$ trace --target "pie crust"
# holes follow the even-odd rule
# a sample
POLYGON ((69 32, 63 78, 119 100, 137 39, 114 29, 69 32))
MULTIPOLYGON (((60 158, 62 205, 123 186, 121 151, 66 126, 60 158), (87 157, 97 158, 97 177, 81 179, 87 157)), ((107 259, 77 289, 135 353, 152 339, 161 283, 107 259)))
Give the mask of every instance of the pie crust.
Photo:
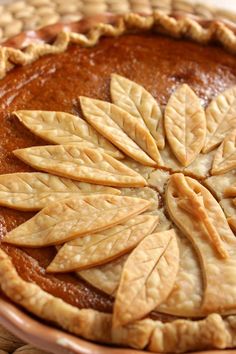
MULTIPOLYGON (((21 210, 42 210, 28 221, 14 229, 4 237, 3 242, 29 247, 52 245, 57 245, 57 255, 48 268, 49 272, 75 270, 78 275, 115 298, 113 314, 90 309, 80 309, 45 291, 35 283, 24 280, 17 272, 9 255, 0 248, 0 281, 3 292, 12 300, 40 318, 56 324, 70 332, 91 340, 159 352, 184 352, 209 348, 231 348, 236 346, 236 286, 233 274, 235 265, 235 185, 227 183, 235 180, 236 157, 235 144, 235 128, 236 94, 235 87, 222 92, 204 110, 198 98, 188 85, 182 85, 171 96, 166 108, 160 107, 148 91, 128 79, 114 73, 111 80, 111 95, 113 103, 80 97, 81 108, 86 122, 77 123, 82 127, 76 135, 73 128, 69 132, 65 127, 63 113, 55 112, 19 111, 15 113, 21 122, 35 134, 60 145, 32 147, 16 150, 14 155, 42 172, 0 175, 0 204, 21 210), (119 232, 128 228, 126 247, 114 248, 119 240, 119 232), (138 219, 143 221, 147 235, 140 235, 138 229, 133 228, 132 221, 138 219), (171 315, 166 321, 147 316, 151 311, 171 315), (82 264, 79 257, 73 261, 73 247, 81 247, 80 254, 85 254, 82 264), (58 139, 50 129, 56 126, 64 140, 58 139), (89 122, 92 126, 86 142, 83 133, 89 122), (102 242, 107 252, 102 254, 95 242, 102 242), (109 262, 114 259, 113 275, 108 273, 109 262), (104 274, 104 284, 98 282, 99 274, 104 274), (68 268, 61 263, 69 257, 68 268), (153 188, 158 191, 162 202, 158 200, 153 188), (32 116, 39 121, 33 126, 32 116), (162 204, 167 206, 168 216, 162 204), (62 193, 65 199, 58 198, 62 193), (85 251, 90 246, 90 253, 85 251), (31 193, 25 185, 29 185, 31 193)), ((65 52, 70 42, 89 47, 94 46, 102 36, 116 37, 134 30, 144 32, 155 30, 173 37, 186 37, 203 44, 216 40, 231 52, 236 53, 236 38, 233 26, 222 21, 208 23, 189 16, 169 16, 158 12, 151 16, 132 14, 119 17, 116 24, 113 17, 107 23, 95 25, 87 34, 67 32, 60 33, 53 44, 32 44, 23 50, 6 47, 0 49, 0 74, 2 78, 16 65, 31 64, 43 55, 65 52)))

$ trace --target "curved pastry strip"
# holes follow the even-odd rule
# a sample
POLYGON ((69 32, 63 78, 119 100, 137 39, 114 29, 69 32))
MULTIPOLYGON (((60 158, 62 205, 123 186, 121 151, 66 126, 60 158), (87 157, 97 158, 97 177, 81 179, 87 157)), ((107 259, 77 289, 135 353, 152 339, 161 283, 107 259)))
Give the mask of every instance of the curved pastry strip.
POLYGON ((6 234, 3 241, 9 243, 29 247, 39 247, 60 244, 86 234, 98 232, 120 223, 135 215, 139 214, 149 208, 151 202, 138 198, 108 195, 95 195, 93 196, 75 197, 63 200, 49 205, 33 217, 10 232, 6 234))
POLYGON ((209 177, 208 178, 204 180, 204 184, 217 199, 218 200, 224 199, 223 198, 228 195, 225 195, 225 191, 227 188, 236 184, 236 169, 235 171, 231 171, 226 173, 223 175, 217 175, 209 177))
POLYGON ((74 181, 66 178, 62 178, 51 174, 35 172, 36 173, 23 173, 16 173, 0 175, 0 205, 16 209, 28 211, 39 210, 45 207, 50 203, 54 202, 60 199, 68 198, 74 196, 80 196, 91 194, 111 194, 118 195, 121 193, 118 189, 81 182, 74 181))
POLYGON ((78 143, 86 145, 89 148, 98 148, 115 158, 120 159, 124 157, 122 153, 117 149, 107 140, 101 135, 97 133, 97 131, 85 121, 79 117, 65 112, 20 110, 18 110, 14 113, 20 121, 23 124, 34 134, 52 143, 61 144, 74 144, 78 143))
POLYGON ((62 246, 55 257, 50 264, 47 269, 48 272, 69 272, 75 270, 80 270, 102 264, 106 263, 132 250, 142 239, 153 231, 158 222, 159 217, 145 214, 137 216, 123 223, 113 227, 100 233, 85 236, 66 243, 62 246))
POLYGON ((211 102, 207 108, 206 111, 207 133, 204 147, 202 151, 205 153, 207 153, 212 150, 220 144, 223 140, 226 134, 231 132, 233 128, 236 128, 236 85, 220 94, 215 98, 211 102))
POLYGON ((174 284, 179 265, 179 252, 174 230, 169 230, 147 236, 134 250, 130 255, 125 263, 122 273, 120 282, 116 296, 113 313, 113 327, 115 328, 126 325, 142 318, 154 309, 159 304, 164 301, 170 292, 174 284))
POLYGON ((13 154, 24 162, 37 169, 65 177, 80 181, 109 186, 134 187, 138 187, 146 185, 144 178, 137 173, 109 155, 95 149, 81 148, 76 145, 58 145, 54 146, 41 146, 15 150, 13 154))
POLYGON ((204 144, 206 129, 206 123, 204 111, 200 103, 200 100, 188 85, 184 84, 175 91, 170 98, 166 107, 164 125, 165 123, 165 129, 168 141, 173 152, 182 165, 186 167, 192 163, 200 152, 204 144))
POLYGON ((126 78, 116 74, 112 74, 111 79, 110 90, 113 103, 120 107, 127 112, 139 120, 140 124, 144 125, 144 128, 148 128, 151 134, 156 141, 158 148, 163 149, 165 144, 163 121, 162 113, 160 107, 157 102, 154 98, 145 88, 130 80, 126 78))
POLYGON ((214 175, 223 174, 231 170, 236 169, 236 130, 234 130, 234 131, 227 135, 217 150, 214 158, 211 173, 214 175))
POLYGON ((166 193, 166 202, 170 216, 176 224, 190 240, 198 253, 205 283, 203 300, 201 310, 207 313, 216 311, 220 313, 224 313, 232 309, 236 310, 236 279, 234 275, 236 264, 236 238, 230 229, 225 216, 220 206, 208 190, 195 180, 189 177, 185 177, 181 174, 175 174, 171 176, 166 193))
MULTIPOLYGON (((236 197, 236 182, 226 187, 224 191, 224 196, 227 197, 236 197)), ((235 182, 236 180, 236 175, 235 177, 235 182)))
POLYGON ((161 159, 156 143, 147 129, 142 126, 135 118, 125 111, 117 106, 108 102, 84 97, 80 97, 81 108, 86 119, 97 131, 109 140, 122 151, 135 160, 145 165, 156 166, 155 162, 160 163, 161 159))
POLYGON ((223 320, 218 314, 212 314, 204 319, 199 321, 185 320, 175 320, 171 322, 164 323, 160 321, 154 321, 150 319, 145 319, 120 328, 112 329, 112 315, 100 312, 90 309, 79 309, 52 295, 41 289, 38 285, 26 281, 21 278, 16 271, 8 255, 0 249, 0 280, 1 288, 6 295, 18 304, 37 316, 48 321, 55 323, 66 330, 84 338, 98 342, 110 343, 128 346, 138 349, 142 349, 146 348, 153 352, 165 353, 186 352, 196 350, 201 350, 210 348, 227 348, 234 347, 236 342, 236 337, 235 333, 236 323, 235 316, 230 316, 223 320))
POLYGON ((236 199, 229 198, 225 198, 220 201, 220 204, 227 218, 229 225, 234 232, 236 232, 236 199))

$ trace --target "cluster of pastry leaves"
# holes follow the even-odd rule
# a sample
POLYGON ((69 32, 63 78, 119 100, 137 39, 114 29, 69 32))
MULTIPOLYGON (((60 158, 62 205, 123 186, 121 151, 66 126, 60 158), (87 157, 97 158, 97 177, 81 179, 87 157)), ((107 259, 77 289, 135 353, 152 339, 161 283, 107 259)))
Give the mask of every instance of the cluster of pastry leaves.
MULTIPOLYGON (((42 111, 18 111, 14 113, 22 123, 35 134, 56 145, 31 147, 14 151, 15 156, 42 172, 30 173, 18 173, 0 176, 0 204, 21 210, 42 210, 31 219, 10 232, 4 237, 4 242, 27 247, 42 247, 50 245, 62 245, 47 271, 52 272, 85 271, 84 278, 90 279, 85 269, 95 269, 99 265, 108 265, 111 260, 120 261, 117 279, 115 279, 116 297, 114 309, 114 326, 123 325, 143 317, 166 301, 174 286, 179 268, 179 249, 174 229, 155 233, 155 229, 159 221, 159 216, 149 213, 151 203, 145 199, 120 195, 123 187, 143 187, 147 185, 145 178, 121 161, 125 155, 142 165, 154 167, 165 167, 165 135, 172 152, 184 169, 192 164, 198 157, 201 151, 207 153, 216 148, 211 169, 212 175, 223 174, 236 168, 236 88, 229 89, 212 101, 205 112, 198 98, 188 85, 182 85, 171 95, 163 116, 157 101, 144 88, 125 78, 114 74, 111 80, 111 95, 113 103, 106 102, 80 96, 80 102, 85 120, 67 113, 42 111)), ((201 243, 203 230, 209 247, 220 260, 217 270, 226 278, 231 278, 229 273, 236 264, 236 259, 230 250, 235 241, 222 209, 210 192, 197 181, 180 173, 171 175, 166 191, 166 206, 172 220, 198 249, 203 265, 204 278, 215 277, 206 261, 206 245, 201 243), (193 238, 191 228, 197 230, 193 238)), ((212 311, 210 301, 217 290, 213 285, 207 288, 202 306, 202 311, 212 311)), ((236 197, 235 186, 228 186, 227 192, 230 197, 236 197)), ((215 307, 221 301, 215 300, 215 307)), ((236 302, 233 297, 234 308, 236 302)))

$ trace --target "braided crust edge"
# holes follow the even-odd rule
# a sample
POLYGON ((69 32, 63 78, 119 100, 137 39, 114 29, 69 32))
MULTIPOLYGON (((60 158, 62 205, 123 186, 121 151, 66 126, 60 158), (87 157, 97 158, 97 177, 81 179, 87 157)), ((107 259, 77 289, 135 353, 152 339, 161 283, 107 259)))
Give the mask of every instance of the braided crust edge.
POLYGON ((220 349, 234 347, 236 344, 236 316, 230 316, 223 318, 217 314, 211 314, 204 319, 196 321, 186 320, 175 320, 172 322, 164 323, 150 319, 145 319, 119 329, 112 330, 112 315, 100 312, 90 309, 79 309, 52 295, 44 291, 37 285, 23 280, 18 274, 10 258, 4 251, 0 249, 0 279, 1 287, 4 293, 15 302, 42 319, 52 322, 58 325, 68 331, 84 338, 98 342, 116 344, 128 346, 139 349, 147 349, 153 352, 157 352, 161 353, 168 352, 172 353, 216 348, 220 349))
POLYGON ((68 32, 60 32, 53 44, 44 43, 40 44, 36 43, 31 44, 24 50, 17 49, 9 47, 0 47, 0 78, 4 77, 8 71, 12 69, 15 65, 24 65, 32 63, 40 57, 49 54, 56 54, 65 51, 70 43, 75 43, 83 46, 90 47, 94 46, 102 36, 116 37, 133 30, 142 31, 154 30, 161 33, 165 33, 173 37, 185 37, 202 44, 206 44, 213 40, 222 44, 225 48, 233 53, 236 53, 236 34, 235 29, 232 24, 221 21, 200 21, 191 15, 174 17, 165 14, 162 12, 158 11, 149 16, 143 16, 131 13, 121 16, 115 25, 100 23, 92 27, 90 31, 85 35, 80 33, 68 32))

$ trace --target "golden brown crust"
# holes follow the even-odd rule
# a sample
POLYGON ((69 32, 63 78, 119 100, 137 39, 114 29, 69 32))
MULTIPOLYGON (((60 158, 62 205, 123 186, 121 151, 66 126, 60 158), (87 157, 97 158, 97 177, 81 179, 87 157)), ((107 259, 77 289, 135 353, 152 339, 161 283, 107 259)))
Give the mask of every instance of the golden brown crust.
POLYGON ((122 345, 128 345, 132 347, 140 349, 147 348, 151 351, 156 352, 182 352, 201 349, 214 348, 231 348, 236 342, 235 327, 236 329, 236 316, 230 316, 224 319, 219 314, 212 314, 202 320, 197 321, 185 320, 174 320, 173 322, 165 323, 148 319, 135 322, 133 324, 117 329, 112 329, 112 315, 100 312, 90 309, 79 309, 68 304, 64 301, 49 294, 40 288, 38 285, 24 281, 17 273, 12 263, 10 258, 4 251, 0 250, 0 279, 2 290, 14 301, 39 317, 59 325, 70 332, 91 340, 122 345))
POLYGON ((39 43, 29 45, 24 51, 9 47, 0 47, 0 78, 4 77, 8 71, 12 69, 15 65, 25 65, 33 62, 43 55, 50 54, 56 54, 65 51, 70 43, 74 43, 89 47, 95 45, 103 35, 114 37, 119 36, 130 31, 146 31, 152 29, 158 32, 165 33, 174 37, 187 37, 197 42, 206 44, 212 40, 217 41, 223 45, 227 49, 234 53, 236 52, 236 37, 234 25, 223 21, 200 21, 198 18, 189 16, 181 16, 175 17, 164 14, 163 12, 158 11, 149 16, 144 16, 137 14, 129 13, 119 17, 116 24, 104 23, 99 23, 92 27, 86 35, 80 33, 68 32, 60 32, 57 36, 53 44, 39 43))

